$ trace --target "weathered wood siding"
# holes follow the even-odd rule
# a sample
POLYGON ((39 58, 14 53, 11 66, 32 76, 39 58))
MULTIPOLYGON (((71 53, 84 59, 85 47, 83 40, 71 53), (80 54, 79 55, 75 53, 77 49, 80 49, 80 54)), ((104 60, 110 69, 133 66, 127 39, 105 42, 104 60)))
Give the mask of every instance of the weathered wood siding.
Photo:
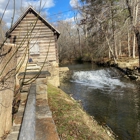
POLYGON ((28 53, 26 50, 27 46, 29 46, 30 42, 33 41, 37 42, 39 46, 39 51, 40 53, 36 55, 30 55, 34 62, 43 63, 45 59, 47 53, 47 61, 52 62, 57 62, 57 46, 56 42, 57 40, 55 36, 54 32, 32 13, 28 13, 22 20, 18 25, 11 33, 11 41, 15 43, 19 49, 18 52, 17 57, 18 59, 22 57, 26 52, 26 54, 28 53))

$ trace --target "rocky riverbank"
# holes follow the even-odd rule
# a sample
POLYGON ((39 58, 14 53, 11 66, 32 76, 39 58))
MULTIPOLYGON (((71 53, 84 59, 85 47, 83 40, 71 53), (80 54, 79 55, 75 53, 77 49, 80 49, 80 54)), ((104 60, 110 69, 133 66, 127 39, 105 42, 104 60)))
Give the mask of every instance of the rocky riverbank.
POLYGON ((140 75, 138 65, 138 60, 139 62, 138 58, 134 59, 126 58, 122 58, 124 59, 119 59, 117 62, 117 64, 114 64, 114 62, 110 60, 102 61, 95 61, 95 62, 98 66, 107 67, 114 67, 120 70, 124 75, 124 77, 125 77, 131 80, 140 81, 140 75))

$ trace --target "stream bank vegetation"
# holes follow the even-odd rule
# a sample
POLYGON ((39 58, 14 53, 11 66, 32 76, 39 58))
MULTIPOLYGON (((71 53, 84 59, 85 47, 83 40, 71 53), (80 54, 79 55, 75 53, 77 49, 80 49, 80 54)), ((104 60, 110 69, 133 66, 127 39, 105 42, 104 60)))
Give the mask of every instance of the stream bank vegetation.
POLYGON ((98 139, 107 140, 114 140, 115 138, 113 134, 113 132, 106 128, 101 127, 94 118, 90 116, 85 112, 83 110, 80 104, 72 98, 67 94, 60 89, 59 89, 55 87, 50 84, 48 84, 48 97, 49 105, 53 115, 53 118, 55 122, 60 139, 65 140, 100 140, 98 139))

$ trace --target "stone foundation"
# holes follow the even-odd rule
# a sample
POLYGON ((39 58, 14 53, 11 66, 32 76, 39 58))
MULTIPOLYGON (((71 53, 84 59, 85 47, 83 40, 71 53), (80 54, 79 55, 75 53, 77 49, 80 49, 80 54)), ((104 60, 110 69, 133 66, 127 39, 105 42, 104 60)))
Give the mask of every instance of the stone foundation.
POLYGON ((1 51, 1 55, 3 54, 7 54, 2 57, 0 57, 1 61, 0 66, 0 139, 2 139, 4 135, 5 135, 10 131, 12 124, 12 106, 14 93, 15 81, 15 71, 16 63, 15 55, 12 57, 16 49, 16 46, 13 44, 4 44, 1 51), (7 53, 8 52, 10 53, 7 53))
POLYGON ((59 87, 60 85, 59 71, 59 68, 57 63, 52 63, 51 66, 50 65, 47 69, 51 74, 50 78, 49 76, 48 78, 49 79, 47 79, 49 83, 50 83, 56 87, 59 87))

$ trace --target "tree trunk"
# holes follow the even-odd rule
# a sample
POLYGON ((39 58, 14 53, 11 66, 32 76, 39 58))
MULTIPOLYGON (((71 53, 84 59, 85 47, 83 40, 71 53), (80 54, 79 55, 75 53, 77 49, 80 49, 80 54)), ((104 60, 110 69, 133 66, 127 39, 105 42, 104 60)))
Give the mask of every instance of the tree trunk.
POLYGON ((135 58, 135 51, 136 41, 136 37, 134 33, 133 42, 133 53, 132 51, 133 55, 133 58, 135 58))
POLYGON ((121 41, 120 39, 120 43, 119 52, 119 56, 122 56, 122 49, 121 44, 122 46, 121 41))
POLYGON ((131 57, 130 44, 130 33, 128 29, 128 57, 131 57))
POLYGON ((117 47, 115 43, 115 29, 114 18, 113 7, 112 9, 113 5, 113 1, 111 1, 110 4, 110 9, 111 21, 111 25, 113 37, 113 45, 115 58, 116 60, 118 56, 117 55, 117 47))
POLYGON ((109 50, 109 60, 111 58, 110 49, 109 50))
POLYGON ((117 42, 117 38, 115 34, 115 31, 114 33, 114 44, 115 56, 117 60, 118 58, 118 53, 117 50, 118 52, 116 43, 117 42))
POLYGON ((80 57, 82 57, 82 53, 81 44, 81 38, 78 26, 77 29, 77 31, 79 44, 80 53, 80 57))
POLYGON ((109 51, 111 55, 113 58, 115 64, 117 64, 117 61, 112 48, 110 44, 109 40, 103 27, 102 26, 102 30, 104 34, 108 45, 109 51))
MULTIPOLYGON (((133 3, 133 25, 136 26, 137 22, 138 13, 138 9, 139 5, 138 4, 138 0, 135 0, 133 3)), ((133 58, 135 58, 135 53, 136 53, 135 49, 136 45, 136 36, 134 34, 133 47, 133 58)))
POLYGON ((137 30, 135 30, 135 34, 137 39, 138 49, 139 62, 139 73, 140 71, 140 32, 137 30))
POLYGON ((117 64, 117 62, 114 54, 109 42, 109 40, 106 35, 105 33, 105 36, 109 49, 110 52, 112 57, 113 57, 114 63, 117 64))

